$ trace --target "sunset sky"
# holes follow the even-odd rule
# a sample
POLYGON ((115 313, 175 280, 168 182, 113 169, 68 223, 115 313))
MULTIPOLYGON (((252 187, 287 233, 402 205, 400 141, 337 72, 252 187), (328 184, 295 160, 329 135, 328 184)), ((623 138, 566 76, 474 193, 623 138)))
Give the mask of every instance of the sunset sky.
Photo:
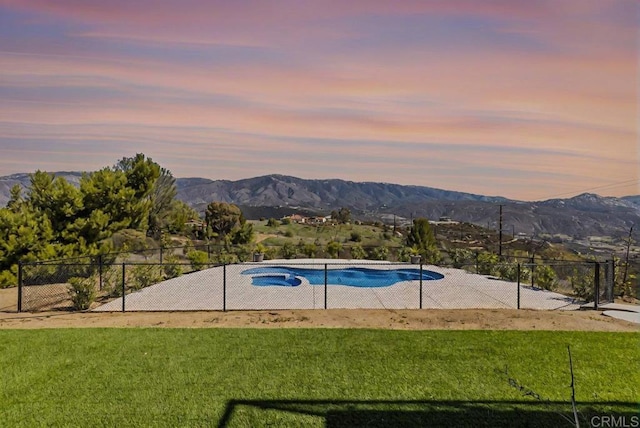
POLYGON ((418 185, 526 200, 568 197, 585 191, 612 196, 639 194, 639 53, 640 3, 636 0, 389 0, 173 1, 139 0, 0 0, 0 176, 21 172, 95 170, 142 151, 177 176, 232 180, 274 173, 307 178, 330 178, 418 185))

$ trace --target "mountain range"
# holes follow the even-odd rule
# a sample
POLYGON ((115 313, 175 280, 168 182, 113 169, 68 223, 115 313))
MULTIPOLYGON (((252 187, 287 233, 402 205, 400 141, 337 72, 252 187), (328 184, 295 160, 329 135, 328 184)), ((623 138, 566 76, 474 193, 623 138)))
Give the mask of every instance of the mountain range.
MULTIPOLYGON (((564 236, 569 239, 585 239, 589 237, 611 237, 617 240, 626 238, 632 226, 640 224, 640 195, 615 198, 586 193, 570 198, 530 202, 513 200, 497 196, 488 196, 417 186, 370 182, 355 182, 336 179, 304 179, 276 174, 234 181, 199 178, 176 178, 178 198, 201 212, 211 201, 222 201, 239 205, 247 218, 274 217, 296 212, 329 214, 332 210, 347 206, 355 218, 407 223, 413 218, 424 217, 435 220, 445 217, 453 220, 472 223, 498 230, 500 221, 499 212, 502 205, 502 229, 509 234, 564 236)), ((11 187, 16 184, 25 187, 29 185, 29 174, 15 174, 0 178, 0 206, 5 206, 9 198, 11 187)), ((74 172, 56 172, 72 183, 78 183, 82 173, 74 172)), ((636 239, 640 236, 637 226, 634 235, 636 239)))

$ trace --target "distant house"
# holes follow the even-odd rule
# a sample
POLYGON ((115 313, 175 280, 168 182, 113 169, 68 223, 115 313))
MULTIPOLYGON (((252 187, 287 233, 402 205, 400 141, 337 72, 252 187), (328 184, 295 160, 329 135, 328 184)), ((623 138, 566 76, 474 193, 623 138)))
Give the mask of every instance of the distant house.
POLYGON ((298 214, 294 214, 292 215, 283 217, 283 220, 287 219, 293 223, 303 224, 307 223, 308 219, 307 217, 298 214))
POLYGON ((331 216, 325 216, 327 217, 319 216, 315 216, 317 217, 312 217, 308 219, 308 223, 311 224, 317 225, 322 224, 324 224, 331 220, 331 216))
POLYGON ((191 227, 195 229, 199 229, 202 230, 205 226, 205 222, 201 220, 192 219, 186 222, 185 221, 185 226, 191 227))
POLYGON ((293 223, 302 224, 317 225, 324 224, 331 221, 331 216, 327 216, 325 217, 321 216, 307 217, 297 214, 292 215, 283 217, 282 220, 286 219, 293 223))

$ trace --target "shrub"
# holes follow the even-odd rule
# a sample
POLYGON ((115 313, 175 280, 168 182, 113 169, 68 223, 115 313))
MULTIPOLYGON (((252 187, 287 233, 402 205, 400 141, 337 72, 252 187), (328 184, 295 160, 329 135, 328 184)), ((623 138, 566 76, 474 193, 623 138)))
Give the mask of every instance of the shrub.
POLYGON ((594 301, 594 291, 593 276, 589 273, 580 273, 575 267, 572 274, 569 278, 573 290, 575 295, 580 298, 586 301, 594 301))
POLYGON ((398 256, 398 261, 403 262, 408 262, 413 254, 413 252, 411 248, 407 247, 403 247, 398 250, 397 258, 398 256))
POLYGON ((360 233, 356 231, 352 231, 350 235, 350 241, 355 242, 360 242, 362 241, 362 237, 360 233))
POLYGON ((199 271, 203 269, 208 263, 208 253, 203 251, 197 250, 192 250, 187 253, 187 257, 191 264, 192 269, 199 271))
POLYGON ((221 252, 218 257, 218 261, 219 263, 228 264, 236 263, 238 262, 238 258, 235 254, 226 252, 221 252))
POLYGON ((233 248, 233 253, 237 258, 240 262, 245 262, 251 260, 253 256, 254 250, 253 252, 253 247, 249 245, 241 245, 233 248))
POLYGON ((135 265, 131 270, 131 276, 128 285, 130 289, 138 290, 160 282, 164 279, 162 273, 162 267, 158 265, 135 265))
POLYGON ((366 251, 364 249, 360 244, 352 246, 351 249, 351 257, 354 259, 359 259, 357 260, 365 259, 367 255, 366 251))
POLYGON ((286 230, 284 234, 285 237, 289 237, 290 238, 294 236, 294 235, 292 230, 286 230))
POLYGON ((103 270, 103 289, 107 291, 110 296, 116 297, 120 297, 122 294, 122 265, 114 264, 110 265, 103 270))
POLYGON ((183 267, 180 263, 180 259, 176 256, 170 256, 165 259, 165 264, 163 264, 163 270, 164 276, 168 279, 174 278, 183 275, 183 267))
POLYGON ((533 275, 534 283, 544 290, 551 290, 555 289, 557 283, 556 278, 556 273, 550 266, 546 265, 536 265, 533 275))
POLYGON ((270 227, 276 227, 280 224, 279 223, 275 218, 269 218, 267 222, 267 226, 270 227))
POLYGON ((332 241, 327 244, 326 249, 327 252, 332 259, 338 258, 339 253, 342 248, 342 246, 339 242, 333 241, 332 241))
POLYGON ((370 252, 370 257, 375 260, 386 260, 388 256, 389 252, 388 248, 384 246, 374 247, 370 252))
POLYGON ((69 286, 68 291, 72 301, 74 310, 85 310, 89 309, 96 298, 95 281, 93 277, 86 278, 74 277, 69 279, 69 286))
POLYGON ((17 286, 18 281, 17 280, 17 276, 13 274, 10 270, 0 271, 0 289, 2 288, 6 288, 13 287, 17 286))
POLYGON ((315 243, 308 243, 303 246, 303 253, 309 258, 313 258, 317 252, 318 251, 317 246, 315 243))
POLYGON ((281 253, 283 258, 286 259, 291 259, 295 257, 297 253, 296 248, 293 244, 287 242, 286 241, 281 248, 281 253))
POLYGON ((495 274, 496 266, 499 260, 498 256, 496 254, 485 252, 481 252, 477 257, 477 269, 479 274, 486 275, 491 275, 495 274))
POLYGON ((474 254, 471 250, 465 249, 458 248, 447 251, 451 261, 454 268, 461 268, 466 265, 472 264, 474 259, 474 254))
POLYGON ((132 251, 136 252, 145 250, 153 246, 153 240, 146 238, 148 237, 144 233, 137 230, 129 229, 123 229, 113 234, 111 238, 111 242, 113 245, 114 249, 122 251, 132 251))

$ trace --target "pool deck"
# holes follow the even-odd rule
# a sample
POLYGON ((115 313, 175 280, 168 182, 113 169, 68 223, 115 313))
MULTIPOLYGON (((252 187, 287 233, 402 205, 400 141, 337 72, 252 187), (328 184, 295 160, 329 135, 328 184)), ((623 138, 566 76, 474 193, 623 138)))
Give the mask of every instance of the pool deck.
MULTIPOLYGON (((299 286, 292 287, 252 285, 252 276, 241 273, 247 269, 258 266, 285 266, 304 265, 308 268, 323 269, 326 263, 328 268, 365 267, 380 269, 419 268, 419 265, 361 260, 310 259, 267 260, 261 263, 244 263, 212 268, 170 279, 126 295, 124 308, 128 311, 222 310, 325 309, 325 300, 327 309, 416 309, 420 307, 420 290, 419 281, 404 281, 388 287, 352 287, 328 284, 326 292, 324 285, 312 285, 304 278, 299 286), (226 306, 222 307, 225 294, 226 306), (225 276, 227 286, 223 286, 225 276)), ((444 279, 423 281, 422 294, 422 308, 455 309, 482 308, 486 309, 517 308, 517 284, 456 269, 425 265, 423 269, 444 274, 444 279)), ((520 290, 521 307, 529 309, 564 310, 579 310, 580 303, 565 295, 521 285, 520 290)), ((122 297, 93 309, 97 311, 122 311, 122 297)))

